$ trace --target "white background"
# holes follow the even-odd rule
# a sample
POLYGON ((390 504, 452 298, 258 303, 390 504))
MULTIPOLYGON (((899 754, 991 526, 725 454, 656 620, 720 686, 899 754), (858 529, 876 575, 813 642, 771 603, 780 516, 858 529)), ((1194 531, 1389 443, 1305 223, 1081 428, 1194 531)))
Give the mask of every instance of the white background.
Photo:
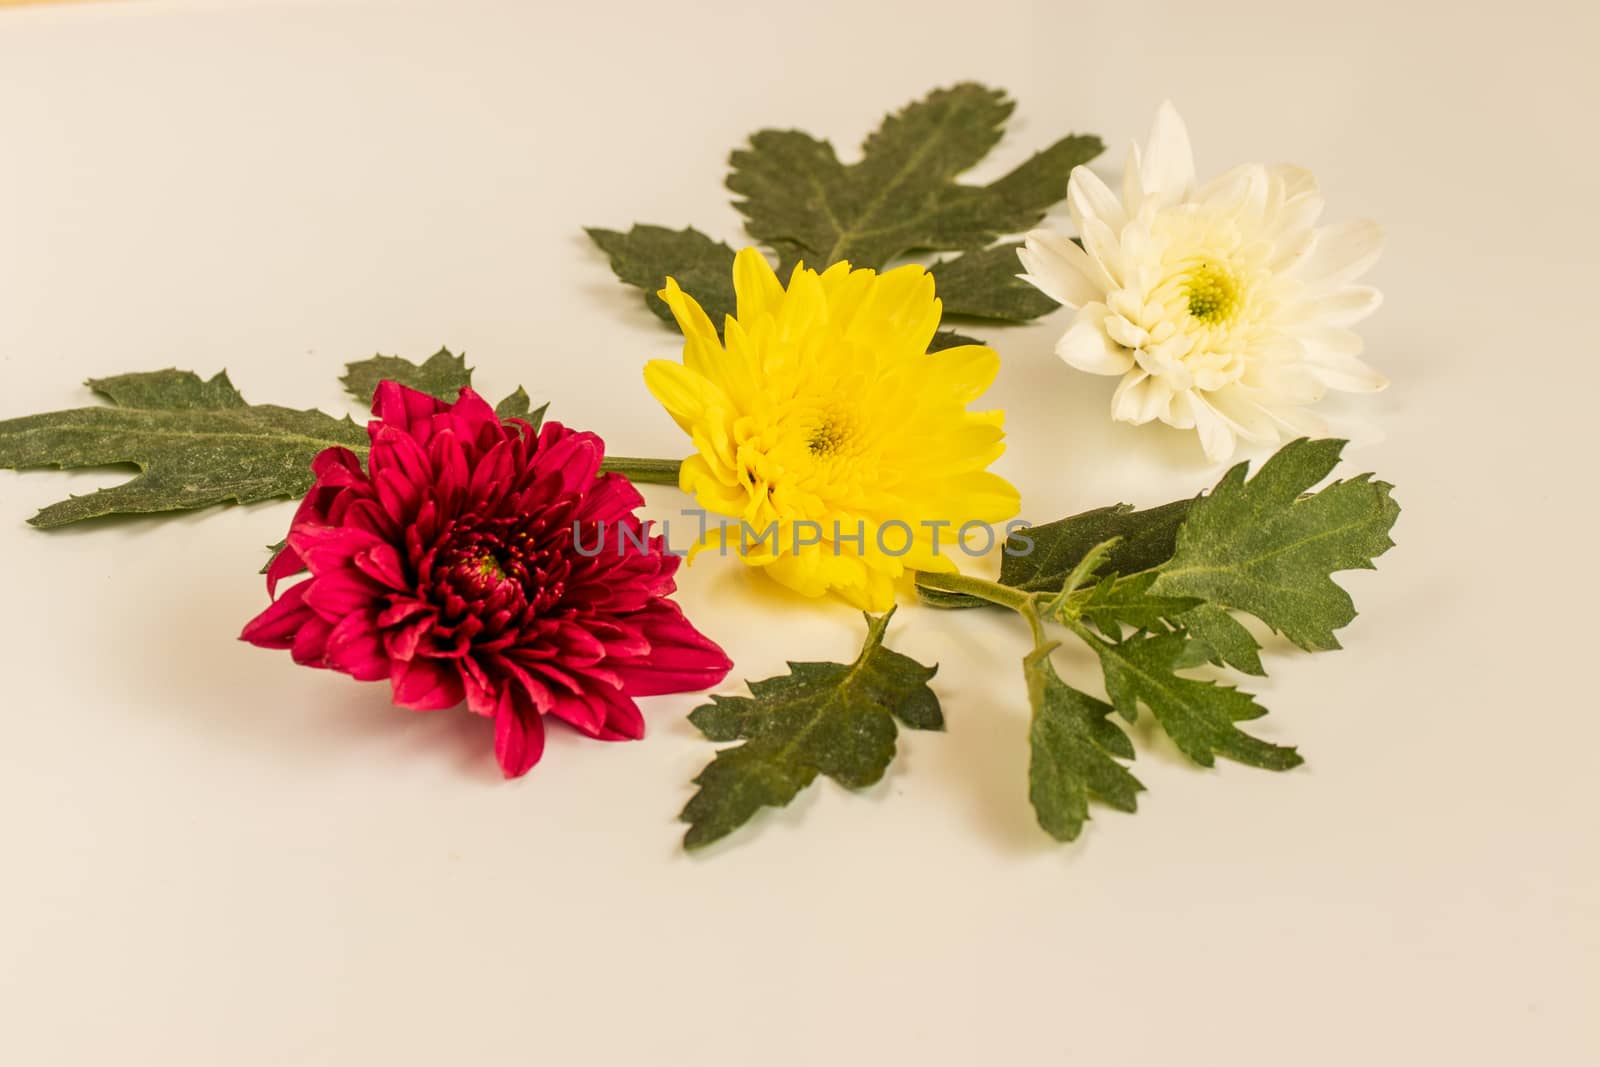
MULTIPOLYGON (((581 225, 691 224, 733 241, 739 223, 721 186, 727 152, 758 126, 795 126, 832 138, 846 156, 885 110, 963 77, 1008 87, 1021 106, 986 178, 1073 129, 1103 134, 1109 173, 1169 95, 1189 120, 1203 176, 1248 159, 1298 161, 1321 176, 1334 219, 1371 215, 1386 224, 1385 307, 1364 328, 1370 360, 1395 379, 1390 392, 1328 409, 1352 443, 1347 465, 1394 481, 1405 510, 1380 571, 1344 576, 1362 611, 1339 653, 1312 657, 1271 645, 1263 735, 1300 744, 1309 765, 1290 774, 1191 766, 1145 731, 1136 770, 1149 788, 1135 817, 1100 810, 1076 846, 1055 846, 1035 826, 1025 795, 1024 631, 1013 618, 902 608, 890 643, 940 669, 949 733, 908 735, 886 780, 858 796, 825 782, 702 856, 680 853, 675 815, 711 749, 684 720, 694 695, 649 700, 646 742, 603 746, 560 731, 526 780, 501 782, 483 720, 391 710, 385 687, 309 670, 233 639, 267 600, 256 570, 292 512, 284 503, 43 533, 23 525, 38 506, 120 480, 118 472, 0 474, 0 848, 0 1061, 14 1065, 576 1063, 1592 1064, 1600 1061, 1594 582, 1596 351, 1594 16, 1571 4, 838 2, 799 3, 125 3, 0 12, 0 417, 87 404, 84 377, 170 366, 228 372, 250 400, 350 411, 336 380, 347 359, 465 348, 487 393, 524 384, 567 422, 603 432, 617 453, 683 455, 686 443, 642 387, 640 365, 677 347, 581 235, 581 225)), ((991 397, 1008 411, 1011 448, 1000 464, 1036 521, 1120 499, 1147 505, 1194 492, 1218 476, 1186 434, 1107 421, 1111 381, 1073 373, 1050 354, 1065 314, 988 335, 1006 361, 991 397)), ((842 604, 799 602, 724 560, 685 573, 681 602, 752 679, 780 672, 785 658, 849 658, 860 619, 842 604)), ((1086 654, 1066 651, 1061 671, 1092 685, 1086 654)), ((651 510, 668 516, 680 498, 656 488, 651 510)))

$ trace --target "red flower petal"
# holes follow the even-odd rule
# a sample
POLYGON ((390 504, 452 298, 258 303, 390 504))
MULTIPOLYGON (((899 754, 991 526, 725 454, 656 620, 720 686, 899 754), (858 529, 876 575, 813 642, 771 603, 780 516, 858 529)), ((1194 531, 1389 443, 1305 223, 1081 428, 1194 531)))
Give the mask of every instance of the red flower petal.
POLYGON ((303 602, 307 583, 300 583, 289 588, 284 595, 245 625, 240 635, 240 639, 264 648, 286 649, 292 646, 294 635, 313 613, 303 602))
POLYGON ((375 392, 372 410, 379 420, 369 425, 369 436, 375 441, 380 428, 392 427, 416 438, 419 443, 426 443, 432 433, 432 417, 448 409, 447 405, 424 393, 411 389, 393 381, 385 380, 379 384, 375 392))
POLYGON ((612 665, 612 669, 622 678, 625 691, 639 696, 708 689, 720 683, 732 668, 732 662, 719 646, 693 628, 675 603, 659 599, 647 609, 632 617, 652 646, 648 655, 612 665))
POLYGON ((325 661, 330 668, 341 671, 363 681, 376 681, 390 676, 390 662, 371 618, 363 614, 351 614, 335 625, 327 637, 325 654, 325 661))
POLYGON ((348 615, 376 607, 381 590, 377 585, 353 569, 339 569, 309 579, 306 583, 305 603, 315 612, 331 622, 337 623, 348 615))
POLYGON ((536 764, 543 754, 545 739, 543 718, 536 707, 514 686, 507 686, 503 692, 495 714, 495 752, 506 778, 521 777, 536 764))
POLYGON ((326 644, 334 625, 312 612, 295 634, 290 650, 293 661, 299 665, 320 668, 326 668, 326 644))
POLYGON ((392 590, 400 591, 408 588, 409 584, 400 555, 393 546, 382 541, 356 551, 351 560, 358 570, 392 590))
POLYGON ((464 697, 460 671, 434 660, 419 658, 394 664, 391 676, 392 699, 397 706, 418 711, 448 709, 461 703, 464 697))

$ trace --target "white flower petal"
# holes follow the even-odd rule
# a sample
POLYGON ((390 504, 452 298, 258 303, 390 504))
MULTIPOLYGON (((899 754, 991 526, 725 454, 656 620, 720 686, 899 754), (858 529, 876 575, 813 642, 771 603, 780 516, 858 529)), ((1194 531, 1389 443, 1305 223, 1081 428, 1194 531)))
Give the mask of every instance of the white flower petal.
POLYGON ((1126 224, 1128 216, 1122 203, 1102 179, 1086 166, 1078 166, 1073 169, 1069 178, 1068 205, 1074 219, 1081 227, 1084 219, 1092 217, 1100 219, 1114 230, 1119 230, 1126 224))
POLYGON ((1205 397, 1194 394, 1192 406, 1195 423, 1206 457, 1213 462, 1224 462, 1232 456, 1236 446, 1235 435, 1230 423, 1208 403, 1205 397))
POLYGON ((1356 220, 1318 229, 1308 253, 1293 265, 1292 272, 1317 291, 1324 292, 1343 287, 1369 269, 1381 253, 1383 236, 1381 228, 1376 223, 1365 220, 1356 220))
POLYGON ((1113 395, 1113 418, 1139 425, 1158 419, 1165 421, 1170 418, 1174 392, 1172 388, 1158 376, 1148 375, 1139 369, 1126 376, 1113 395))
POLYGON ((1289 437, 1323 437, 1328 435, 1329 430, 1326 422, 1311 412, 1298 407, 1272 407, 1262 406, 1261 411, 1282 426, 1289 437))
POLYGON ((1112 414, 1114 420, 1132 423, 1138 423, 1142 421, 1138 416, 1143 407, 1146 394, 1150 388, 1151 379, 1144 371, 1136 369, 1130 372, 1119 384, 1112 398, 1112 414))
POLYGON ((1087 304, 1079 310, 1071 326, 1059 341, 1055 349, 1058 356, 1070 365, 1086 372, 1105 375, 1124 374, 1134 366, 1132 353, 1118 345, 1106 334, 1105 325, 1107 310, 1104 304, 1095 302, 1087 304))
POLYGON ((1282 198, 1281 202, 1288 202, 1302 196, 1320 196, 1319 186, 1314 174, 1308 169, 1300 166, 1288 164, 1274 164, 1267 167, 1267 172, 1282 198))
POLYGON ((1240 388, 1234 388, 1208 393, 1207 398, 1218 413, 1240 431, 1240 435, 1254 441, 1276 441, 1279 437, 1279 423, 1261 404, 1251 390, 1240 388))
POLYGON ((1286 269, 1307 252, 1315 236, 1315 225, 1325 206, 1313 175, 1303 168, 1284 165, 1267 167, 1269 191, 1262 220, 1264 237, 1274 243, 1275 250, 1269 264, 1274 271, 1286 269))
POLYGON ((1137 349, 1145 345, 1150 339, 1147 331, 1136 325, 1123 315, 1111 313, 1105 317, 1105 331, 1116 344, 1128 349, 1137 349))
POLYGON ((1119 288, 1127 284, 1123 251, 1117 236, 1103 221, 1095 218, 1085 218, 1083 238, 1085 251, 1094 259, 1106 275, 1109 289, 1119 288))
POLYGON ((1385 377, 1358 358, 1363 346, 1360 337, 1346 329, 1326 328, 1312 331, 1302 336, 1305 349, 1306 365, 1314 375, 1329 387, 1349 392, 1372 392, 1381 390, 1390 384, 1385 377))
POLYGON ((1270 187, 1265 168, 1257 164, 1246 164, 1231 169, 1209 182, 1195 194, 1195 201, 1208 209, 1229 217, 1247 215, 1251 218, 1260 218, 1266 206, 1270 187))
POLYGON ((1122 200, 1125 212, 1130 217, 1141 210, 1144 199, 1144 194, 1140 176, 1141 166, 1141 154, 1138 144, 1131 144, 1125 161, 1122 179, 1122 200))
POLYGON ((1301 310, 1305 318, 1328 326, 1348 327, 1371 315, 1382 304, 1382 295, 1377 289, 1367 286, 1350 286, 1308 301, 1301 310))
POLYGON ((1326 394, 1327 386, 1308 362, 1298 355, 1296 363, 1261 368, 1249 377, 1247 387, 1255 389, 1262 404, 1301 406, 1317 402, 1326 394))
POLYGON ((1026 271, 1025 279, 1061 304, 1077 308, 1104 297, 1109 281, 1104 272, 1093 259, 1068 238, 1043 228, 1027 234, 1018 255, 1026 271))
POLYGON ((1181 201, 1191 192, 1195 176, 1193 156, 1185 124, 1169 100, 1159 107, 1149 143, 1140 168, 1141 185, 1146 194, 1167 205, 1181 201))
POLYGON ((1150 212, 1141 212, 1124 227, 1120 234, 1117 279, 1121 286, 1133 289, 1142 294, 1147 294, 1165 277, 1169 269, 1163 261, 1162 246, 1151 232, 1150 212))
POLYGON ((1185 391, 1175 393, 1166 420, 1169 425, 1179 429, 1192 429, 1195 425, 1193 410, 1194 398, 1192 392, 1185 391))

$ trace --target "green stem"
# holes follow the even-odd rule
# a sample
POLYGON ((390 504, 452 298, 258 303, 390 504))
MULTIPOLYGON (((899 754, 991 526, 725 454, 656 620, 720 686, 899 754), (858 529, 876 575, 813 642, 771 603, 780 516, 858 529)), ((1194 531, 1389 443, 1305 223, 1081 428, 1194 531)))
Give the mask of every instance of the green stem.
POLYGON ((1037 603, 1030 598, 1019 610, 1029 624, 1034 642, 1034 654, 1048 653, 1049 648, 1054 646, 1047 642, 1047 635, 1042 621, 1039 614, 1037 603))
POLYGON ((601 467, 602 471, 620 473, 637 483, 678 485, 681 461, 660 459, 612 456, 605 459, 601 467))
POLYGON ((947 592, 967 594, 997 605, 1021 612, 1033 595, 993 581, 952 573, 920 572, 916 572, 916 582, 923 587, 947 592))

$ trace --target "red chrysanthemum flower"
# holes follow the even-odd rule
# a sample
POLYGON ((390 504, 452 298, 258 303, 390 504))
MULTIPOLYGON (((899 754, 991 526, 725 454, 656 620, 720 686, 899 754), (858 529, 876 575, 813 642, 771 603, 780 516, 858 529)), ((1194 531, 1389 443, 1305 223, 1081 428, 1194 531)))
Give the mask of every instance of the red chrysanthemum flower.
POLYGON ((289 649, 296 663, 342 671, 362 680, 390 679, 395 704, 415 710, 445 709, 460 704, 494 720, 496 754, 507 777, 523 775, 543 754, 545 714, 557 716, 592 738, 638 739, 645 731, 636 696, 704 689, 721 681, 732 665, 720 648, 693 628, 669 597, 678 561, 633 513, 644 500, 622 474, 600 472, 602 439, 549 421, 538 431, 522 420, 502 420, 469 388, 451 405, 387 380, 376 391, 367 471, 349 449, 329 448, 314 460, 315 483, 294 517, 285 547, 267 572, 269 594, 288 575, 310 572, 244 628, 241 639, 263 647, 289 649))

